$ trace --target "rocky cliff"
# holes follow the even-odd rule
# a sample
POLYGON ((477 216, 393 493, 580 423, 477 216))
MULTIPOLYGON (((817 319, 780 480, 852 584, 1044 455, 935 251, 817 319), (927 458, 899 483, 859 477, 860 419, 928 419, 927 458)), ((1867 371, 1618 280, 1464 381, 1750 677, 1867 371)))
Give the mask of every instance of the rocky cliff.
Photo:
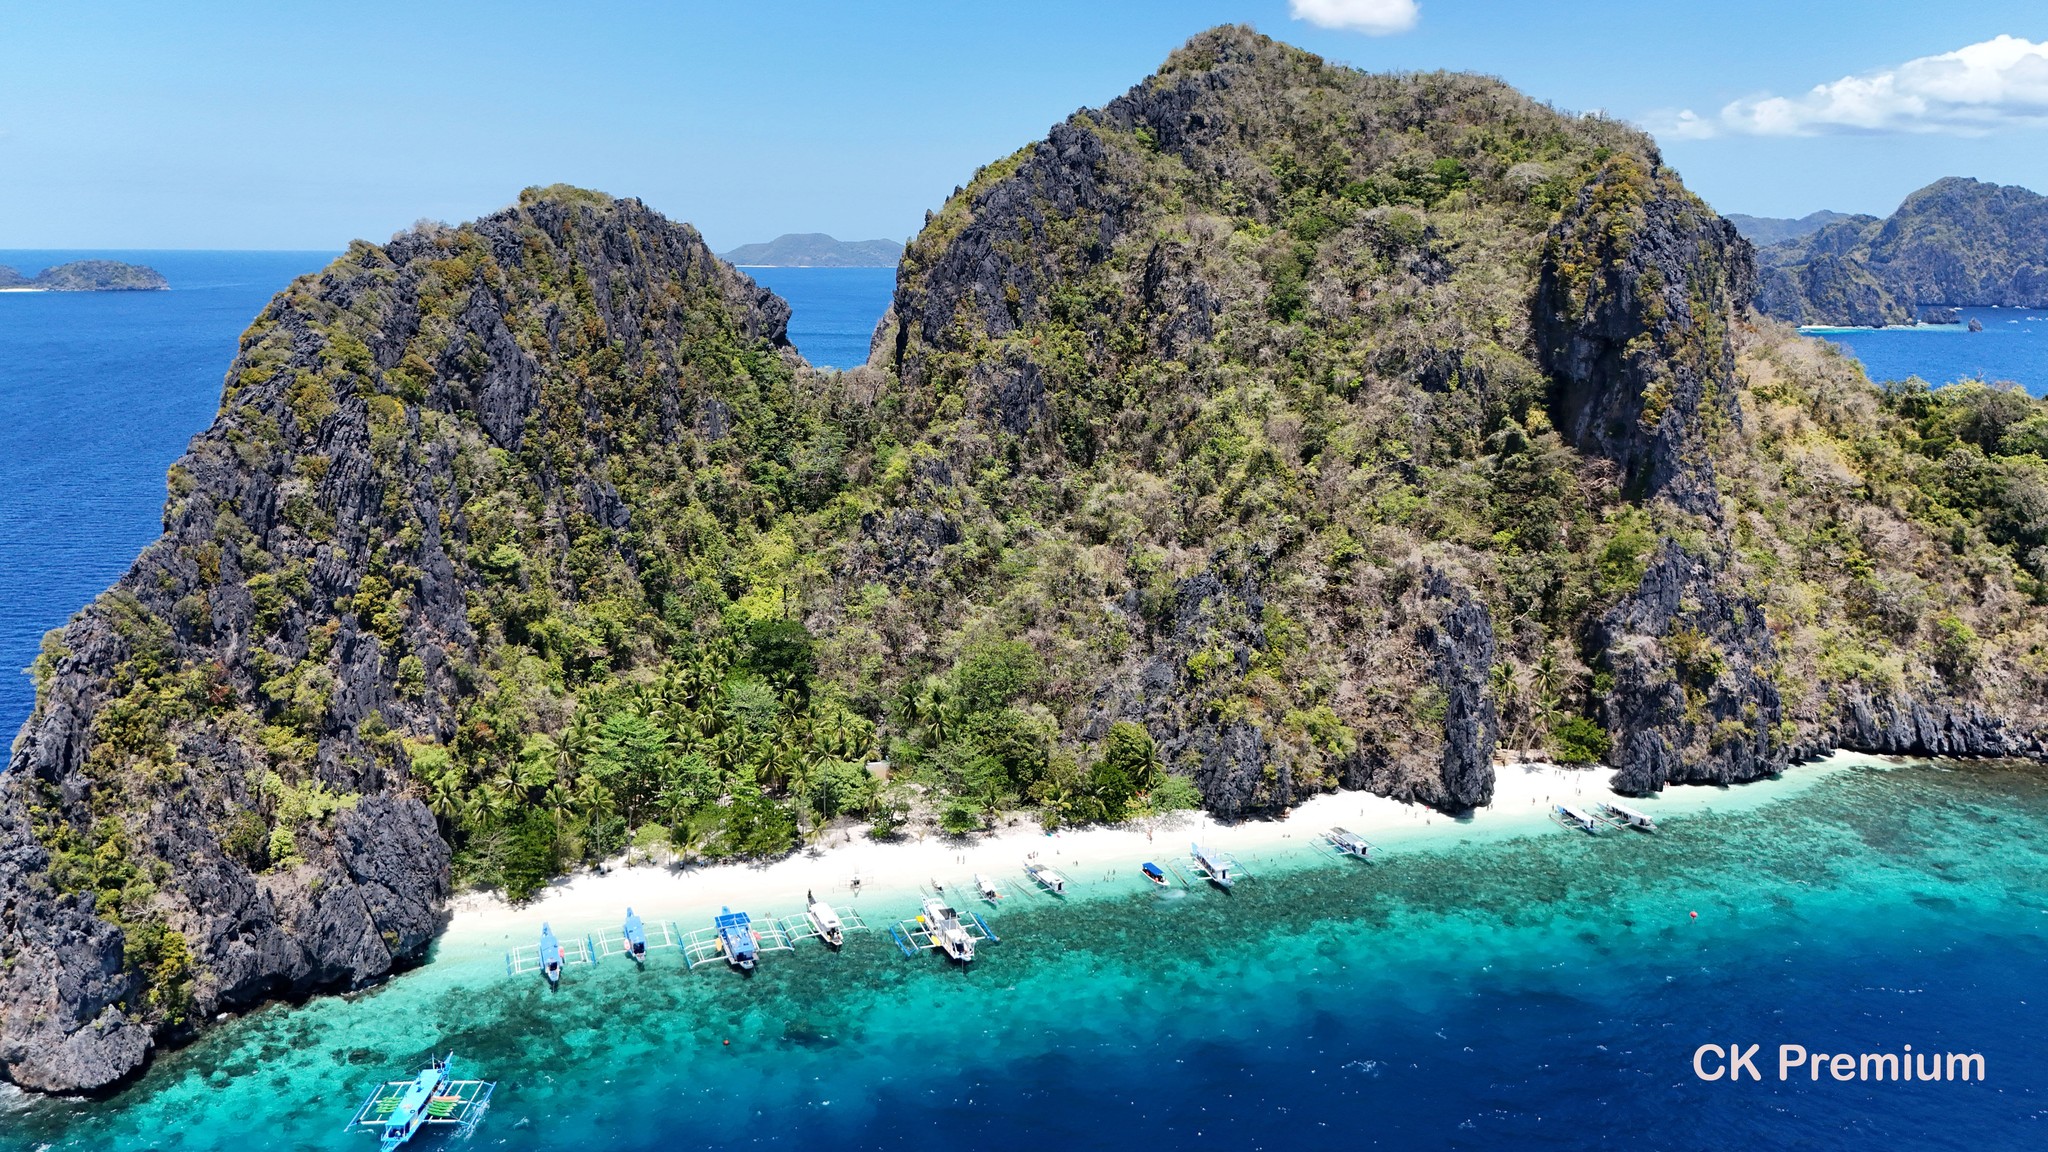
POLYGON ((225 383, 221 415, 171 470, 164 534, 117 585, 46 642, 35 709, 0 780, 0 1068, 20 1085, 47 1090, 99 1089, 134 1071, 159 1033, 175 1039, 214 1014, 274 997, 358 987, 418 959, 441 924, 451 851, 413 767, 459 737, 458 699, 513 679, 491 663, 504 626, 482 607, 493 589, 548 584, 548 571, 518 572, 517 545, 579 535, 593 564, 644 570, 646 536, 617 487, 655 444, 675 442, 711 413, 739 408, 760 380, 786 379, 785 306, 713 258, 694 233, 629 202, 555 189, 527 194, 516 208, 465 227, 408 233, 383 246, 364 245, 281 295, 250 328, 225 383), (657 388, 631 395, 615 372, 629 361, 657 388))
POLYGON ((2048 199, 2024 188, 1950 177, 1915 192, 1890 217, 1844 216, 1810 233, 1763 248, 1757 308, 1767 315, 1795 323, 1877 326, 1912 322, 1926 308, 1968 306, 2048 307, 2048 199))

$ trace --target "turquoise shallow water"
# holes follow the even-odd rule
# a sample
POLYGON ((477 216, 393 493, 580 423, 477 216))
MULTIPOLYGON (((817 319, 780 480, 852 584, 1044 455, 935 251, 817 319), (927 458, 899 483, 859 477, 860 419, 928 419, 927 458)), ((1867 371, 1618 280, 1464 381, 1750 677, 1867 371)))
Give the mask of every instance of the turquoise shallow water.
MULTIPOLYGON (((771 953, 752 979, 713 969, 685 974, 671 952, 640 973, 620 962, 573 972, 560 993, 506 978, 497 956, 462 945, 372 994, 260 1011, 160 1060, 137 1086, 109 1102, 18 1101, 0 1119, 0 1148, 373 1148, 339 1128, 363 1093, 436 1050, 455 1049, 500 1082, 498 1106, 473 1139, 488 1148, 844 1147, 1148 1148, 1571 1148, 1607 1144, 1662 1148, 2018 1148, 2038 1139, 2045 1116, 2042 1000, 2048 996, 2048 788, 2039 772, 1973 764, 1840 770, 1766 807, 1742 802, 1668 820, 1661 835, 1588 838, 1556 831, 1471 842, 1408 842, 1370 867, 1308 855, 1274 859, 1233 893, 1193 892, 1168 898, 1098 883, 1073 903, 1011 901, 995 924, 1005 939, 965 972, 859 937, 843 952, 771 953), (1697 1044, 1731 1040, 1847 1052, 1943 1049, 1984 1053, 1990 1076, 1983 1084, 1784 1083, 1731 1085, 1698 1083, 1688 1064, 1697 1044)), ((912 911, 871 895, 862 902, 870 919, 912 911)))

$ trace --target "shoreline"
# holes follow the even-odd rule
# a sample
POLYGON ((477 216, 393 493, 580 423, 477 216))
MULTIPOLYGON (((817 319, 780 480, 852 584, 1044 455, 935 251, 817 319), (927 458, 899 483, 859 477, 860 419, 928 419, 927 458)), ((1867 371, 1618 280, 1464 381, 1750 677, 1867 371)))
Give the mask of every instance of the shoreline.
POLYGON ((917 900, 936 880, 956 901, 996 921, 1007 908, 1132 895, 1149 887, 1138 866, 1149 860, 1186 869, 1191 840, 1234 855, 1251 875, 1340 862, 1317 849, 1322 832, 1336 825, 1360 834, 1384 851, 1438 850, 1537 833, 1576 834, 1549 821, 1551 802, 1624 802, 1658 818, 1770 804, 1849 767, 1892 763, 1884 758, 1839 752, 1781 775, 1738 785, 1674 785, 1652 798, 1624 798, 1611 790, 1607 769, 1573 769, 1536 761, 1497 763, 1493 802, 1463 817, 1361 791, 1318 794, 1278 817, 1221 823, 1193 809, 1142 823, 1047 832, 1026 821, 958 840, 939 836, 884 842, 868 839, 859 828, 832 832, 827 841, 773 861, 678 865, 613 863, 560 877, 525 905, 512 905, 494 891, 470 891, 451 898, 449 923, 434 943, 427 965, 501 958, 507 950, 532 943, 546 922, 565 940, 616 928, 629 906, 651 923, 674 921, 684 934, 706 925, 723 906, 761 917, 801 915, 809 891, 838 908, 860 910, 876 932, 915 911, 917 900), (1063 898, 1040 894, 1022 872, 1029 853, 1067 875, 1070 893, 1063 898), (1005 895, 994 907, 971 893, 976 873, 992 878, 1005 895))

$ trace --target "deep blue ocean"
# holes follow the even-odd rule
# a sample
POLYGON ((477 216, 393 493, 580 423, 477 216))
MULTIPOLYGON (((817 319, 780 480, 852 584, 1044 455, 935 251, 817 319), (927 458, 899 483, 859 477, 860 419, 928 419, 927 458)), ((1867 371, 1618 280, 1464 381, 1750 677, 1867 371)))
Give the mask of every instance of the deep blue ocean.
POLYGON ((1820 329, 1821 336, 1842 346, 1861 361, 1873 381, 1901 380, 1913 375, 1937 385, 1967 379, 2019 383, 2034 395, 2048 395, 2048 310, 2038 309, 1962 308, 1960 324, 1879 329, 1820 329), (1974 317, 1983 325, 1983 332, 1969 333, 1966 324, 1974 317))
POLYGON ((751 267, 742 270, 792 304, 793 313, 790 328, 792 341, 811 364, 847 370, 865 363, 875 326, 890 304, 895 284, 895 268, 805 268, 751 267))
MULTIPOLYGON (((367 1086, 452 1047, 500 1082, 498 1107, 473 1140, 491 1149, 845 1148, 1224 1149, 2020 1149, 2045 1145, 2048 1099, 2048 781, 2040 772, 1969 764, 1852 767, 1713 795, 1654 836, 1573 836, 1541 824, 1518 835, 1419 840, 1364 868, 1301 854, 1264 863, 1258 881, 1169 901, 1117 882, 1000 912, 1002 940, 969 972, 900 957, 878 940, 774 956, 754 978, 601 965, 553 996, 504 976, 499 941, 450 937, 427 966, 364 996, 263 1009, 159 1060, 141 1082, 109 1101, 30 1101, 0 1090, 0 1151, 373 1147, 340 1127, 367 1086), (1983 1053, 1988 1083, 1777 1082, 1777 1043, 1832 1053, 1934 1049, 1983 1053), (1763 1084, 1703 1084, 1691 1075, 1692 1051, 1708 1042, 1759 1044, 1763 1084)), ((113 580, 157 532, 165 468, 211 417, 238 334, 274 291, 325 261, 322 253, 114 253, 158 267, 174 290, 150 294, 0 294, 0 668, 24 667, 41 636, 113 580)), ((1839 337, 1882 376, 2013 378, 2041 393, 2048 325, 1985 320, 1987 333, 1857 333, 1839 337)), ((893 284, 889 270, 758 269, 751 273, 792 301, 794 341, 814 363, 857 365, 893 284)), ((0 675, 0 725, 15 729, 32 705, 26 678, 0 675)), ((873 921, 911 912, 907 894, 864 894, 873 921)), ((83 254, 0 252, 22 271, 83 254)))

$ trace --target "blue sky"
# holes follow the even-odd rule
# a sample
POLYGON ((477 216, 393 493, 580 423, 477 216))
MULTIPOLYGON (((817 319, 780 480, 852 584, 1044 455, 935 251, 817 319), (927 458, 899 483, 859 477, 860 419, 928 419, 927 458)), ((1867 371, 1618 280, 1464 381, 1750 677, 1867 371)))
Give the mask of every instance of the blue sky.
POLYGON ((1566 109, 1603 111, 1656 129, 1669 161, 1719 210, 1794 216, 1820 207, 1886 213, 1909 191, 1945 174, 2048 187, 2048 56, 2028 53, 2048 36, 2048 5, 1991 0, 1957 8, 1888 0, 1695 3, 1454 0, 1033 0, 1017 3, 493 4, 355 1, 307 12, 282 3, 79 3, 0 6, 0 247, 340 248, 350 237, 382 238, 422 217, 463 220, 510 202, 522 186, 563 180, 640 198, 701 228, 720 249, 792 230, 903 238, 975 167, 1030 141, 1075 108, 1103 103, 1143 77, 1179 42, 1210 24, 1240 21, 1334 59, 1372 70, 1449 68, 1491 73, 1566 109), (1976 44, 1977 55, 1927 62, 1976 44))

